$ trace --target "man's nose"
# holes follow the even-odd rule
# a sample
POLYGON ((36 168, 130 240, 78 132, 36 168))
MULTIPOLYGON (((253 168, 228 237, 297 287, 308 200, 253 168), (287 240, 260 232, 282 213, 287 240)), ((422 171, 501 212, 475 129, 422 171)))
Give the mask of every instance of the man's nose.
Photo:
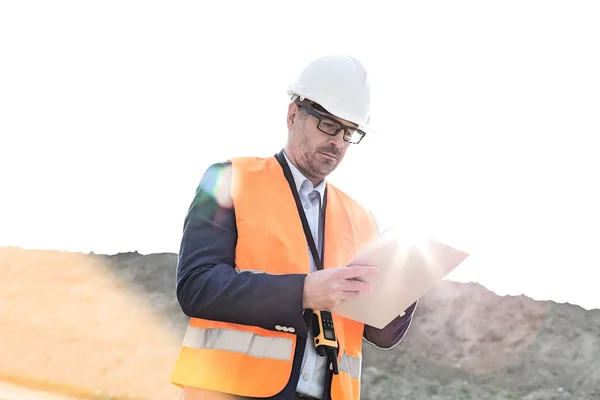
POLYGON ((338 148, 343 148, 346 143, 343 138, 345 133, 346 132, 342 129, 338 134, 334 136, 330 136, 330 141, 329 139, 330 144, 335 146, 338 148))

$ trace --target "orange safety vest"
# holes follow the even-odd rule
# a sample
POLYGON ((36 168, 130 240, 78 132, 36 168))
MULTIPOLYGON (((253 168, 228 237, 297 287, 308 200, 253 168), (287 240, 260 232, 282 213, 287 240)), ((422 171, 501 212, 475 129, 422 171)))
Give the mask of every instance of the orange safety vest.
MULTIPOLYGON (((291 373, 296 343, 296 334, 239 324, 192 318, 191 317, 170 382, 183 388, 190 387, 251 397, 270 397, 280 392, 288 383, 291 373)), ((238 235, 235 259, 235 270, 275 274, 310 273, 310 262, 306 239, 292 192, 276 157, 262 158, 232 158, 231 195, 235 210, 238 235)), ((347 195, 328 182, 324 240, 324 268, 346 266, 369 241, 379 233, 372 215, 347 195)), ((333 376, 331 387, 332 400, 360 400, 360 383, 364 324, 333 314, 335 330, 339 344, 338 362, 339 374, 333 376)))

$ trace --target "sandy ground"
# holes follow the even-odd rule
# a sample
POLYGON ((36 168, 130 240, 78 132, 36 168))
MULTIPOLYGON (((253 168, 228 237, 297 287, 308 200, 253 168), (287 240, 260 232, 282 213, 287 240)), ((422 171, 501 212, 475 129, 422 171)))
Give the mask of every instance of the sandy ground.
POLYGON ((37 391, 31 390, 17 386, 12 385, 7 383, 0 382, 0 400, 73 400, 72 398, 60 396, 55 395, 37 391))
POLYGON ((107 396, 152 399, 175 399, 180 391, 168 382, 179 347, 180 337, 165 327, 150 306, 131 292, 126 284, 111 273, 101 260, 75 253, 30 251, 9 248, 0 250, 0 308, 0 377, 8 375, 23 377, 33 382, 48 382, 52 385, 69 388, 79 393, 103 394, 107 396))

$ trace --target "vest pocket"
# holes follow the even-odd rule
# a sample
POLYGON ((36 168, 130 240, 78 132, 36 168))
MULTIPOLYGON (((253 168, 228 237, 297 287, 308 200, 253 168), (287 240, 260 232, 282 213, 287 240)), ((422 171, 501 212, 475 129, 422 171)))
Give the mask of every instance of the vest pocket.
POLYGON ((244 396, 259 397, 270 397, 281 391, 287 383, 290 377, 296 343, 296 335, 244 325, 192 319, 185 335, 175 371, 181 371, 173 375, 172 382, 181 386, 197 387, 244 396), (265 375, 271 378, 267 381, 263 380, 265 375))

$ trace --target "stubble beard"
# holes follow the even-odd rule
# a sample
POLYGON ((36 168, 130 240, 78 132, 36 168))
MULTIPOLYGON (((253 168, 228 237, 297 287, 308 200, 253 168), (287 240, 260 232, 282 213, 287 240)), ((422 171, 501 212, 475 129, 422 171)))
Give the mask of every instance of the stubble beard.
POLYGON ((337 161, 326 159, 324 159, 317 151, 313 151, 306 161, 309 165, 312 171, 320 178, 324 178, 333 172, 337 166, 337 161))
POLYGON ((336 168, 338 164, 338 160, 328 159, 318 153, 321 152, 332 152, 327 149, 311 149, 306 141, 303 141, 299 146, 302 157, 304 172, 307 175, 316 179, 323 179, 333 172, 336 168))

